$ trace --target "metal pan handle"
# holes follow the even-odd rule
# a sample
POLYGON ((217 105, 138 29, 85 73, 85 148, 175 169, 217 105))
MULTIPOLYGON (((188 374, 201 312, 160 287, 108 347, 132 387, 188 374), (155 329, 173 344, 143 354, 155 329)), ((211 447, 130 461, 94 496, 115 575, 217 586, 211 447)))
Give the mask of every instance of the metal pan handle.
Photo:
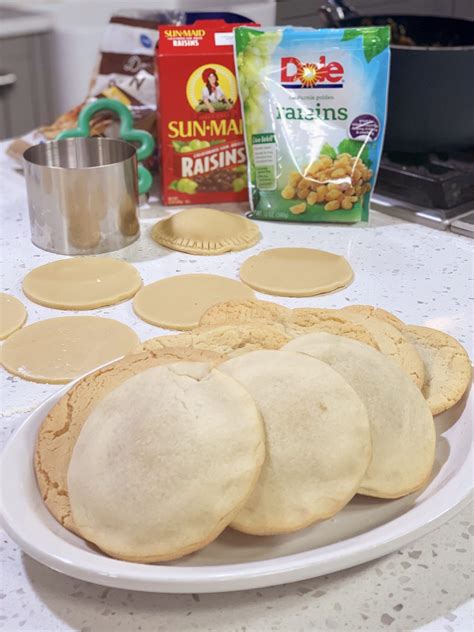
POLYGON ((344 0, 328 0, 319 8, 319 13, 324 24, 328 27, 339 28, 342 20, 359 17, 361 17, 354 8, 344 2, 344 0))

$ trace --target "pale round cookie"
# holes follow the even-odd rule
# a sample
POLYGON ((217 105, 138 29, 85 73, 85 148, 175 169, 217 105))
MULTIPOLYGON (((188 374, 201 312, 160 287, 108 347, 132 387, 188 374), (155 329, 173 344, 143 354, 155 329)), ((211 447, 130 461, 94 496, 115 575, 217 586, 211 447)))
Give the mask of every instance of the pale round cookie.
POLYGON ((354 391, 340 375, 325 364, 310 357, 288 351, 258 351, 226 361, 218 369, 230 375, 244 386, 255 400, 264 421, 266 440, 266 457, 259 480, 252 494, 244 507, 231 523, 232 527, 243 532, 258 535, 272 535, 292 532, 332 516, 348 503, 359 487, 371 458, 371 442, 369 424, 364 405, 354 391))
POLYGON ((337 335, 348 337, 373 347, 378 350, 378 346, 374 338, 364 326, 348 319, 341 315, 340 310, 331 309, 309 308, 296 308, 291 311, 289 318, 285 319, 284 326, 286 333, 295 337, 316 331, 321 331, 337 335))
POLYGON ((216 303, 231 299, 254 298, 254 292, 239 281, 226 277, 209 274, 185 274, 162 279, 144 287, 136 295, 133 302, 134 312, 143 320, 151 324, 168 329, 188 330, 197 326, 202 315, 208 308, 216 303))
POLYGON ((251 287, 259 291, 270 295, 296 297, 305 297, 330 292, 345 287, 350 284, 353 279, 353 271, 346 259, 342 256, 328 252, 309 248, 274 248, 262 252, 247 259, 240 268, 240 277, 242 281, 251 287))
POLYGON ((400 368, 383 355, 368 346, 354 340, 324 333, 313 333, 293 340, 283 349, 304 354, 326 363, 343 377, 351 385, 366 407, 371 429, 373 453, 371 463, 361 483, 358 493, 383 498, 398 498, 419 489, 428 481, 434 463, 436 438, 433 417, 420 391, 400 368))
POLYGON ((204 363, 179 362, 149 369, 127 380, 103 398, 85 422, 73 451, 69 466, 67 482, 73 519, 79 534, 108 554, 119 559, 149 563, 174 559, 200 549, 217 537, 243 506, 255 486, 265 455, 265 438, 262 420, 252 397, 236 380, 204 363))
POLYGON ((166 219, 160 221, 153 227, 152 238, 161 245, 175 250, 198 255, 218 255, 230 251, 236 251, 248 248, 258 242, 261 236, 257 225, 241 215, 208 208, 191 208, 179 212, 166 219))
POLYGON ((0 292, 0 340, 3 340, 8 337, 23 326, 27 318, 27 312, 24 306, 16 297, 0 292))
POLYGON ((472 377, 472 367, 468 354, 458 341, 444 332, 427 327, 408 325, 405 330, 406 336, 414 344, 424 363, 425 371, 425 381, 423 385, 422 392, 434 416, 452 407, 460 400, 470 384, 472 377))
POLYGON ((256 322, 254 323, 243 323, 232 325, 221 325, 196 328, 192 331, 181 334, 155 337, 140 344, 135 350, 136 352, 182 346, 213 351, 217 353, 234 357, 252 351, 264 349, 278 350, 292 338, 285 333, 282 325, 256 322))
POLYGON ((42 498, 51 514, 66 528, 74 532, 76 531, 72 518, 67 485, 67 473, 73 449, 85 421, 100 401, 115 388, 130 378, 150 368, 183 360, 216 364, 225 358, 213 352, 181 347, 183 348, 170 348, 127 356, 86 376, 73 385, 63 397, 58 401, 45 418, 39 430, 36 444, 34 465, 38 484, 42 498))
POLYGON ((66 383, 100 366, 132 351, 139 343, 138 337, 131 328, 113 319, 90 316, 69 316, 49 319, 35 323, 17 331, 5 341, 0 350, 0 360, 5 369, 11 373, 29 381, 56 384, 66 383))
POLYGON ((354 307, 350 306, 339 310, 340 314, 347 319, 364 326, 374 339, 381 353, 392 359, 412 380, 421 390, 424 382, 424 365, 419 353, 413 344, 408 339, 399 327, 393 325, 385 315, 380 316, 377 312, 364 309, 360 310, 358 305, 354 307))
POLYGON ((210 307, 202 316, 200 320, 200 326, 212 326, 224 324, 247 323, 259 321, 281 322, 290 317, 292 310, 272 302, 253 299, 245 300, 232 300, 218 303, 210 307))
POLYGON ((23 290, 26 296, 34 302, 54 309, 86 310, 114 304, 134 296, 141 286, 142 282, 139 274, 135 267, 126 262, 109 257, 77 257, 68 259, 57 260, 34 269, 25 276, 23 283, 23 290))

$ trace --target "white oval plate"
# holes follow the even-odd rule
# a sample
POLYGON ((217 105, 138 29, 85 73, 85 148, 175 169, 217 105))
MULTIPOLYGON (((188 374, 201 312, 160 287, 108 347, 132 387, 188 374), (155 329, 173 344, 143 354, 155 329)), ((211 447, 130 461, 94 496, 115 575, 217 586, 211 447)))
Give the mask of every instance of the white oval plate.
POLYGON ((0 508, 5 529, 27 554, 51 568, 76 578, 113 587, 154 592, 216 592, 257 588, 316 577, 366 562, 386 554, 423 535, 450 517, 469 501, 472 492, 473 443, 471 421, 473 417, 474 397, 466 395, 456 407, 436 418, 438 437, 436 461, 431 482, 423 491, 395 501, 383 501, 358 495, 334 518, 287 536, 257 537, 244 535, 228 529, 214 542, 201 551, 174 562, 158 565, 147 565, 114 560, 104 555, 59 525, 44 506, 36 482, 33 466, 33 455, 38 428, 50 409, 71 386, 67 385, 50 398, 28 417, 10 440, 1 456, 0 508))

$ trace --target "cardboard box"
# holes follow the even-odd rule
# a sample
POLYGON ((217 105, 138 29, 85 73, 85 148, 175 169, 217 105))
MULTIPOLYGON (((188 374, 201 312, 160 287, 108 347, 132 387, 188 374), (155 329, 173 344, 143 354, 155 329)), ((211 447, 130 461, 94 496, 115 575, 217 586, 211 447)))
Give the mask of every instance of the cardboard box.
POLYGON ((197 204, 246 201, 248 197, 246 169, 246 157, 241 112, 235 73, 233 46, 233 29, 239 24, 231 24, 218 20, 199 21, 187 26, 159 26, 159 43, 157 49, 158 138, 159 142, 161 171, 160 175, 162 202, 167 205, 197 204))

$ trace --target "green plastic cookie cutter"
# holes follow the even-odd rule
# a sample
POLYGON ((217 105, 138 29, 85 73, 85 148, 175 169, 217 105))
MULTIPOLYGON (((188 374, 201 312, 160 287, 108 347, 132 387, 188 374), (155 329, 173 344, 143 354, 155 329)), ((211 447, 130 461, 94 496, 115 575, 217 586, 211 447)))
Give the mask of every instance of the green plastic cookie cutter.
MULTIPOLYGON (((81 111, 78 120, 78 124, 76 128, 70 130, 66 130, 58 134, 57 140, 68 138, 86 137, 89 136, 91 118, 98 112, 105 110, 111 111, 117 114, 120 119, 120 138, 130 143, 138 142, 140 144, 136 152, 138 162, 145 160, 152 154, 155 143, 153 137, 149 132, 142 130, 137 130, 133 128, 133 119, 132 114, 129 108, 119 101, 112 99, 103 98, 92 102, 86 105, 81 111)), ((150 189, 152 182, 152 176, 149 170, 140 163, 137 170, 138 174, 138 188, 139 194, 145 193, 150 189)))

